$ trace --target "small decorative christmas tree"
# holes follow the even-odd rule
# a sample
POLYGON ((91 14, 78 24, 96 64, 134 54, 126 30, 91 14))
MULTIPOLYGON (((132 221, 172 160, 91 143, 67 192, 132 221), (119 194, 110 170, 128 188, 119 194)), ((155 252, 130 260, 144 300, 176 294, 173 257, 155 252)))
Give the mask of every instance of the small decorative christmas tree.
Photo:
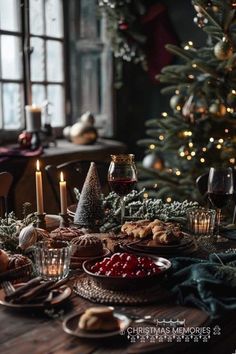
POLYGON ((155 161, 145 161, 144 167, 147 180, 143 185, 150 188, 150 193, 169 201, 173 199, 182 200, 187 198, 194 199, 198 197, 195 181, 198 176, 208 171, 210 166, 235 166, 236 160, 236 1, 230 0, 191 0, 197 13, 194 21, 208 36, 205 46, 201 48, 195 48, 191 39, 181 47, 168 45, 167 49, 182 59, 182 63, 165 67, 159 77, 160 81, 169 85, 163 89, 163 93, 171 94, 170 105, 172 113, 163 112, 161 117, 147 121, 147 134, 150 138, 140 141, 139 144, 146 147, 146 153, 157 159, 162 158, 164 165, 161 169, 155 167, 155 161))
POLYGON ((94 162, 91 162, 90 167, 85 180, 79 200, 76 211, 74 219, 74 223, 76 224, 90 229, 96 231, 102 223, 104 216, 104 210, 102 200, 102 193, 98 175, 96 165, 94 162))

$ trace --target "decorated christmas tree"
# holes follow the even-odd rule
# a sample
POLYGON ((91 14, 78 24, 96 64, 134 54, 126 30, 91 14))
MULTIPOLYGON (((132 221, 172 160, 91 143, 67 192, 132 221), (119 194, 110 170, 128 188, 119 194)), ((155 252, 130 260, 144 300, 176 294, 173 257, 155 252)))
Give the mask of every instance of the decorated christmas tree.
POLYGON ((102 200, 102 193, 98 175, 96 166, 94 162, 91 162, 90 167, 85 180, 79 199, 74 219, 74 223, 79 225, 90 229, 95 231, 102 223, 104 216, 104 210, 102 200))
POLYGON ((167 49, 181 59, 181 64, 168 66, 163 69, 159 77, 160 82, 169 84, 163 89, 163 93, 172 95, 170 101, 171 113, 163 112, 161 117, 147 121, 147 134, 149 138, 141 140, 139 144, 146 147, 146 156, 143 162, 143 167, 146 179, 143 183, 155 196, 164 198, 169 202, 173 199, 193 199, 198 197, 195 181, 198 176, 208 171, 210 166, 235 166, 236 156, 236 24, 236 1, 230 0, 193 0, 192 3, 196 11, 195 24, 208 34, 205 47, 196 48, 191 40, 180 47, 168 44, 167 49))

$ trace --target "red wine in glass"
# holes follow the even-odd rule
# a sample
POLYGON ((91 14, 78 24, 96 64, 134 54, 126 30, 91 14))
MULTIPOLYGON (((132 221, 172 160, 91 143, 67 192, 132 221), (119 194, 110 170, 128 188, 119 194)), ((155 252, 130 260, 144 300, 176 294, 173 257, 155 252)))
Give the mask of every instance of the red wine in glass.
POLYGON ((221 210, 227 203, 233 195, 234 189, 233 172, 232 168, 210 168, 208 180, 208 197, 213 206, 216 208, 216 215, 217 237, 218 241, 225 241, 225 238, 222 238, 219 234, 220 218, 221 214, 221 210))
POLYGON ((220 192, 215 191, 214 193, 208 193, 208 197, 213 206, 215 206, 217 208, 221 209, 228 204, 228 203, 232 197, 232 194, 228 193, 226 193, 219 191, 220 192))
POLYGON ((131 192, 136 184, 137 180, 137 172, 136 167, 134 163, 134 155, 130 154, 122 154, 120 155, 111 155, 112 160, 109 167, 108 176, 108 181, 111 188, 120 198, 121 206, 121 223, 123 223, 125 214, 125 196, 131 192))
POLYGON ((111 188, 114 192, 120 196, 124 196, 130 193, 134 188, 136 184, 136 180, 125 178, 119 178, 121 179, 109 180, 109 184, 111 188))

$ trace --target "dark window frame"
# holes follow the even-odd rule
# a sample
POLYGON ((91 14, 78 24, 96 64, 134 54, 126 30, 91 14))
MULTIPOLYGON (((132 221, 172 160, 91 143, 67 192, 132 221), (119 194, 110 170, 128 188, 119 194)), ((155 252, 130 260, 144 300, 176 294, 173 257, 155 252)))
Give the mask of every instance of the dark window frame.
MULTIPOLYGON (((68 48, 69 36, 68 21, 66 21, 68 17, 68 7, 65 0, 62 0, 62 15, 63 37, 61 38, 51 36, 31 34, 30 32, 29 3, 30 0, 20 0, 20 13, 19 13, 21 24, 21 31, 12 31, 0 29, 0 35, 9 35, 21 38, 22 64, 22 79, 18 80, 10 79, 4 79, 0 77, 0 84, 9 83, 19 83, 23 85, 23 99, 24 105, 32 104, 31 99, 32 95, 31 90, 31 85, 36 84, 44 85, 47 93, 47 84, 55 84, 64 88, 64 110, 65 118, 63 126, 55 127, 55 131, 57 136, 61 135, 64 126, 70 123, 71 103, 71 99, 69 85, 69 52, 68 48), (30 80, 30 56, 31 52, 30 43, 30 38, 39 38, 44 40, 44 44, 46 47, 46 41, 49 40, 57 41, 62 43, 63 57, 63 72, 64 78, 63 82, 47 81, 48 80, 40 81, 30 80)), ((9 130, 2 127, 0 129, 0 141, 4 142, 7 141, 11 141, 16 138, 19 133, 25 128, 25 113, 23 109, 22 116, 22 120, 23 124, 22 128, 15 130, 9 130)), ((2 108, 3 113, 3 102, 0 101, 2 108)), ((45 17, 45 3, 44 5, 44 19, 45 17)), ((47 53, 45 49, 45 62, 47 53)))

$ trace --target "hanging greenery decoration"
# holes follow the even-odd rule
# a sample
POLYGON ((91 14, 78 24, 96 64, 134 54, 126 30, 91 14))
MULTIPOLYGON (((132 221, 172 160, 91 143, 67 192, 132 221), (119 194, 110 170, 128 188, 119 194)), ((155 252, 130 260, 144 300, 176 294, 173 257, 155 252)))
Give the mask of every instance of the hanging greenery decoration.
POLYGON ((140 64, 144 70, 148 72, 149 77, 154 81, 157 81, 157 77, 163 67, 172 61, 173 55, 167 52, 164 46, 168 43, 176 44, 176 37, 171 27, 168 17, 167 7, 158 0, 99 0, 98 5, 101 14, 105 16, 107 30, 116 62, 116 75, 121 77, 122 65, 123 61, 131 63, 140 64))

